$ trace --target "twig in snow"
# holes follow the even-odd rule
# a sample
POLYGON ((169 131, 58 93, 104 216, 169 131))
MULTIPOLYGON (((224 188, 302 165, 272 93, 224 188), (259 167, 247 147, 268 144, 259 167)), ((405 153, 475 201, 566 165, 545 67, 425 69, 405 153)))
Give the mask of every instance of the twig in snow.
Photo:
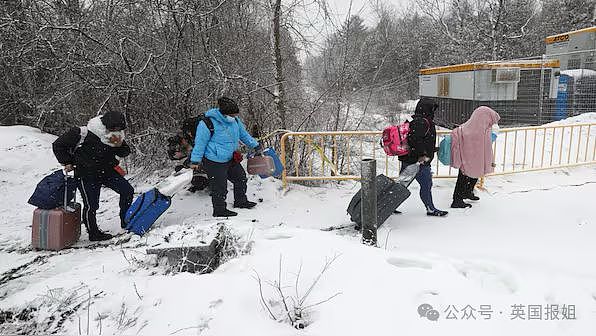
POLYGON ((89 287, 88 290, 88 294, 87 311, 87 335, 89 335, 90 315, 91 296, 91 293, 89 287))
POLYGON ((188 327, 179 329, 169 334, 169 335, 173 335, 179 332, 192 329, 197 329, 202 327, 200 326, 191 326, 193 327, 188 327))
POLYGON ((279 294, 285 310, 289 319, 289 320, 292 325, 294 324, 294 320, 291 315, 287 304, 286 299, 281 287, 281 283, 282 263, 282 255, 280 255, 279 262, 278 282, 277 282, 275 287, 279 294))
POLYGON ((99 335, 103 334, 102 333, 102 317, 100 313, 98 311, 98 317, 99 331, 99 335))
POLYGON ((320 280, 322 276, 331 266, 337 259, 340 255, 336 254, 333 258, 329 259, 327 259, 325 264, 320 272, 306 292, 303 296, 299 301, 299 306, 303 306, 305 301, 312 292, 314 288, 320 280))
POLYGON ((121 252, 124 258, 128 263, 130 266, 131 264, 131 262, 130 261, 125 254, 124 250, 121 250, 121 252))
POLYGON ((340 292, 337 292, 337 293, 328 298, 324 300, 322 300, 318 302, 301 308, 302 310, 306 310, 322 304, 327 302, 336 297, 344 293, 340 292))
POLYGON ((296 298, 300 297, 299 296, 299 280, 302 269, 302 261, 299 266, 299 267, 298 271, 296 275, 295 286, 295 290, 296 298))
POLYGON ((137 335, 141 334, 140 333, 149 323, 146 319, 143 324, 139 329, 136 334, 137 335))
POLYGON ((388 232, 385 240, 385 250, 387 250, 387 246, 389 237, 393 229, 392 227, 388 232))
POLYGON ((141 302, 143 298, 142 297, 139 293, 136 285, 136 282, 133 282, 133 285, 136 293, 140 301, 141 299, 141 302))
MULTIPOLYGON (((287 295, 283 292, 285 288, 282 284, 282 256, 280 255, 278 274, 276 281, 264 281, 273 288, 279 297, 275 300, 277 309, 284 310, 277 313, 287 315, 287 321, 294 327, 298 329, 303 329, 306 324, 303 313, 307 310, 327 302, 343 293, 339 292, 327 298, 305 306, 305 303, 324 274, 340 255, 335 255, 332 259, 327 259, 323 267, 320 272, 312 282, 304 294, 300 295, 299 285, 302 272, 302 262, 299 266, 294 283, 294 295, 287 295), (287 303, 290 299, 291 306, 287 303)), ((261 278, 255 270, 255 274, 254 278, 258 281, 260 297, 261 303, 268 311, 273 320, 278 320, 263 295, 261 278)))
POLYGON ((261 304, 266 308, 270 315, 272 319, 277 321, 277 319, 273 313, 272 313, 270 308, 268 304, 266 302, 263 296, 262 286, 262 282, 260 277, 258 273, 254 269, 255 277, 253 277, 257 280, 259 288, 259 292, 261 301, 261 304))

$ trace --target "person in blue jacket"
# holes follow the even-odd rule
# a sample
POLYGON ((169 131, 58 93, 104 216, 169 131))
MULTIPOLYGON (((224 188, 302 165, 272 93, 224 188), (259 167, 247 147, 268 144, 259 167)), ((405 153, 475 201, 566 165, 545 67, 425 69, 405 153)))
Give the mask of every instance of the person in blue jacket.
POLYGON ((234 208, 251 209, 257 204, 248 200, 246 195, 247 185, 247 179, 246 174, 239 160, 235 159, 234 153, 238 148, 240 141, 249 147, 258 151, 261 147, 258 141, 249 135, 239 117, 239 108, 235 101, 227 97, 222 97, 217 100, 218 107, 208 110, 205 114, 211 121, 213 125, 213 134, 202 120, 197 126, 194 146, 191 153, 191 168, 197 170, 205 169, 208 177, 211 193, 214 217, 226 217, 237 216, 236 212, 227 209, 226 205, 227 187, 227 180, 232 181, 234 188, 234 208))

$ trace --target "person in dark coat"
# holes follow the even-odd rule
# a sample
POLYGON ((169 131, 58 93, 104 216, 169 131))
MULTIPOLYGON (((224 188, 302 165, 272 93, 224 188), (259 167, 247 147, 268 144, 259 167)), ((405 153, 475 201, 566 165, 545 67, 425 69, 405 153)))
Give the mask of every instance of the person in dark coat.
POLYGON ((436 208, 433 202, 431 189, 433 184, 432 182, 431 165, 436 149, 436 132, 435 125, 433 120, 435 111, 439 105, 435 101, 429 98, 421 98, 417 104, 413 118, 410 124, 410 131, 408 135, 408 143, 410 150, 409 155, 400 156, 399 159, 402 163, 401 168, 402 172, 408 165, 422 162, 420 169, 415 178, 420 185, 420 197, 426 208, 427 215, 432 216, 446 216, 448 212, 436 208))
POLYGON ((237 216, 236 212, 227 209, 226 203, 227 189, 227 179, 234 184, 234 208, 251 209, 257 204, 248 200, 246 195, 247 185, 247 178, 244 169, 235 157, 235 153, 241 141, 249 147, 257 151, 262 147, 253 137, 249 135, 239 117, 239 109, 235 101, 227 97, 222 97, 218 99, 218 107, 211 109, 204 114, 213 122, 213 135, 203 120, 199 122, 191 155, 191 169, 204 169, 207 173, 211 193, 214 217, 224 217, 237 216))
POLYGON ((124 217, 133 199, 134 189, 119 171, 119 162, 116 157, 127 157, 130 153, 130 148, 124 140, 124 130, 126 126, 125 117, 120 111, 111 110, 102 115, 91 119, 85 127, 74 127, 53 142, 53 150, 57 159, 66 171, 74 171, 76 177, 79 181, 79 188, 83 201, 82 221, 85 225, 91 241, 109 240, 114 236, 98 229, 96 213, 99 207, 100 190, 102 186, 110 188, 120 195, 120 210, 121 228, 125 227, 124 217))
MULTIPOLYGON (((190 155, 194 146, 194 142, 196 134, 196 129, 201 118, 197 117, 186 118, 183 122, 181 128, 176 134, 168 139, 168 146, 167 151, 168 157, 172 160, 185 160, 180 164, 176 165, 175 169, 176 173, 184 168, 190 168, 190 155)), ((191 187, 187 190, 190 192, 195 192, 205 189, 209 184, 206 172, 203 170, 194 170, 191 182, 191 187)))

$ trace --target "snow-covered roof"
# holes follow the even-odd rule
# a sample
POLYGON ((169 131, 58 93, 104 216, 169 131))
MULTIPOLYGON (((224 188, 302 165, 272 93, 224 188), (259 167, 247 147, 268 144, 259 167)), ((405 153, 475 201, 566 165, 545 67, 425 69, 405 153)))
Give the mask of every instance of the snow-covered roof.
POLYGON ((524 60, 502 61, 490 61, 471 63, 452 65, 429 68, 419 70, 419 75, 428 75, 444 73, 448 73, 470 71, 503 68, 520 68, 524 69, 549 68, 558 68, 560 65, 560 61, 556 59, 550 60, 524 60))
POLYGON ((575 69, 571 70, 567 70, 561 71, 561 74, 567 75, 576 78, 589 77, 596 76, 596 71, 589 69, 575 69))
POLYGON ((579 115, 567 118, 559 121, 553 122, 546 124, 546 126, 550 126, 567 125, 582 123, 595 123, 596 121, 596 113, 584 113, 579 115))

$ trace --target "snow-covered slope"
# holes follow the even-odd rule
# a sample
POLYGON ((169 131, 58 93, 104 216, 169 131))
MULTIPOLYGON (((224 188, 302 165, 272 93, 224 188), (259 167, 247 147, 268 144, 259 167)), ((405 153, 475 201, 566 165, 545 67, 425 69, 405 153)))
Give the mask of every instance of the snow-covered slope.
MULTIPOLYGON (((58 166, 50 150, 53 137, 28 127, 0 127, 0 310, 21 312, 22 321, 9 325, 0 313, 0 333, 15 332, 46 334, 53 331, 71 335, 382 335, 592 335, 596 327, 596 244, 596 217, 593 210, 596 191, 596 166, 486 179, 487 192, 478 192, 481 199, 472 209, 451 211, 446 218, 426 217, 413 183, 412 197, 401 206, 403 214, 391 216, 379 230, 379 248, 363 246, 352 228, 324 232, 320 229, 350 224, 345 208, 359 186, 355 183, 332 184, 314 189, 293 185, 287 193, 281 190, 279 180, 250 177, 248 198, 263 201, 253 210, 241 210, 239 217, 223 221, 211 219, 210 199, 206 192, 176 194, 172 206, 149 234, 106 247, 86 249, 86 233, 76 247, 55 253, 28 251, 32 207, 25 203, 39 180, 58 166), (239 238, 238 245, 250 252, 228 261, 211 274, 172 273, 145 253, 146 248, 174 242, 187 246, 201 242, 218 222, 224 222, 239 238), (333 260, 302 305, 315 305, 302 314, 307 327, 300 332, 287 323, 280 297, 272 285, 280 280, 288 305, 303 297, 329 261, 333 260), (437 322, 418 314, 421 304, 430 304, 439 314, 437 322), (539 306, 542 320, 527 320, 531 316, 536 318, 539 306), (262 279, 262 296, 256 279, 262 279)), ((99 227, 119 233, 116 194, 104 190, 100 207, 99 227)), ((441 208, 448 208, 454 184, 452 180, 435 180, 434 201, 441 208)), ((135 180, 137 193, 148 189, 152 183, 135 180)))

